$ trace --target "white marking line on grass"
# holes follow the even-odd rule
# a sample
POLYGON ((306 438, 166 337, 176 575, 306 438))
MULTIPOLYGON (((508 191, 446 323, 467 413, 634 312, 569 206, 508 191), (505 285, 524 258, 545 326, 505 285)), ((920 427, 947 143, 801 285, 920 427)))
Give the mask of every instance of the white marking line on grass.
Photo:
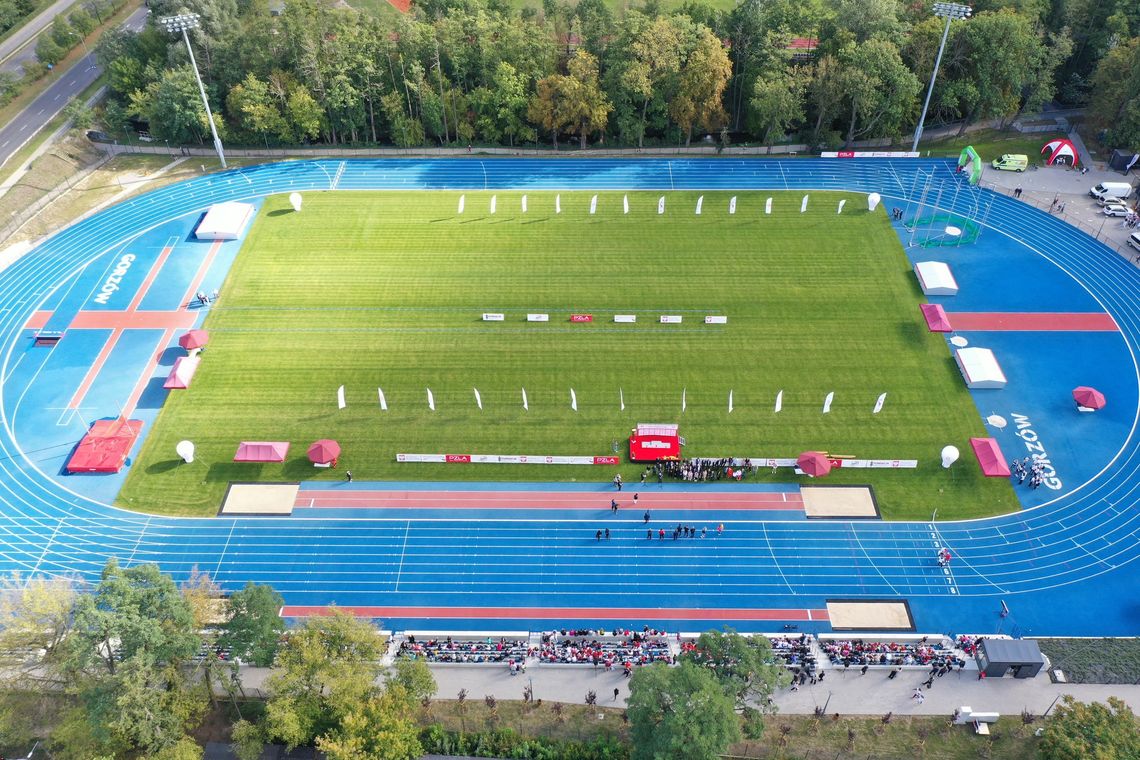
POLYGON ((782 570, 782 567, 777 559, 769 539, 766 526, 762 522, 764 540, 769 552, 772 557, 774 565, 780 574, 780 576, 790 593, 794 595, 796 593, 787 579, 782 570))
POLYGON ((137 537, 135 543, 129 556, 126 561, 126 566, 130 567, 134 559, 136 553, 141 543, 150 524, 151 518, 148 517, 137 537))
POLYGON ((224 546, 219 556, 213 577, 215 579, 219 578, 222 563, 232 537, 234 529, 236 526, 236 520, 231 522, 231 526, 224 546))
POLYGON ((397 578, 395 584, 394 591, 399 592, 399 585, 404 565, 408 536, 410 532, 410 519, 405 522, 405 533, 399 562, 397 578))
POLYGON ((63 525, 64 519, 59 519, 54 529, 49 540, 44 546, 42 551, 34 566, 28 576, 28 583, 38 572, 40 567, 43 562, 50 547, 63 525))

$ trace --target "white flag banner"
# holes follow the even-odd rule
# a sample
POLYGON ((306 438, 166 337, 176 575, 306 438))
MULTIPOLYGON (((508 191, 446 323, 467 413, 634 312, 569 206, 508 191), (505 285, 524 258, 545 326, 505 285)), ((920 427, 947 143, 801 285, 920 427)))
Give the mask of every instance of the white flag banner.
POLYGON ((730 200, 729 209, 729 214, 732 215, 736 213, 737 197, 733 196, 730 200))
POLYGON ((556 214, 560 214, 561 212, 560 197, 559 193, 556 197, 555 208, 556 214))
POLYGON ((801 205, 801 213, 806 212, 808 204, 808 200, 809 196, 805 195, 802 200, 801 205))
POLYGON ((872 413, 877 414, 881 411, 884 405, 887 394, 885 391, 884 393, 880 394, 874 406, 872 413))
POLYGON ((732 413, 734 408, 733 401, 733 392, 731 389, 728 398, 728 413, 732 413))
POLYGON ((522 403, 524 410, 529 410, 527 394, 525 388, 522 388, 522 403))
POLYGON ((623 389, 619 388, 619 400, 620 410, 623 411, 625 410, 624 397, 623 389))
POLYGON ((590 202, 589 213, 592 215, 596 213, 597 201, 598 195, 593 195, 590 202))
POLYGON ((772 212, 772 204, 773 198, 767 198, 765 206, 765 214, 770 215, 772 212))
POLYGON ((682 412, 685 412, 687 407, 687 389, 683 388, 681 404, 681 408, 682 412))
POLYGON ((338 388, 337 397, 338 405, 338 409, 343 409, 346 407, 345 394, 345 388, 343 385, 338 388))
POLYGON ((430 388, 426 388, 429 409, 432 411, 435 411, 435 406, 434 397, 432 392, 430 388))
POLYGON ((524 194, 521 199, 521 210, 523 213, 527 213, 527 195, 524 194))
POLYGON ((774 412, 779 413, 782 409, 783 390, 780 390, 777 395, 775 403, 774 412))
POLYGON ((626 194, 623 198, 623 210, 624 214, 629 214, 629 204, 628 197, 626 194))
POLYGON ((490 209, 489 213, 493 215, 496 213, 497 201, 497 195, 493 195, 490 201, 490 209))
POLYGON ((701 215, 704 197, 703 195, 698 198, 695 211, 695 215, 701 215))
POLYGON ((834 398, 834 392, 829 392, 825 398, 822 410, 822 414, 826 414, 830 412, 832 403, 834 398))
POLYGON ((380 409, 383 411, 388 411, 388 408, 385 395, 383 389, 378 387, 378 393, 380 409))
POLYGON ((841 214, 843 210, 844 206, 846 202, 846 199, 842 200, 840 200, 838 206, 837 210, 837 214, 841 214))
POLYGON ((659 215, 664 213, 665 205, 665 196, 660 196, 658 204, 658 213, 659 215))
POLYGON ((577 405, 576 394, 573 388, 570 389, 571 408, 576 412, 578 411, 577 405))
POLYGON ((480 393, 477 388, 473 389, 477 406, 481 411, 483 408, 483 406, 480 393))
POLYGON ((458 202, 458 209, 457 213, 460 214, 464 213, 465 205, 465 195, 461 195, 458 202))

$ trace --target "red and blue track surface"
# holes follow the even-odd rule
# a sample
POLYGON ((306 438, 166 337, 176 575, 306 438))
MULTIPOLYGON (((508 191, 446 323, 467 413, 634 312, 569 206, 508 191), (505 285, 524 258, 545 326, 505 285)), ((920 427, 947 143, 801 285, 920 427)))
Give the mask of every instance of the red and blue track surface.
POLYGON ((951 164, 942 161, 838 160, 318 160, 240 169, 169 186, 108 209, 58 234, 0 274, 0 572, 96 577, 109 557, 129 565, 153 561, 180 580, 194 568, 208 572, 230 591, 249 581, 274 585, 292 607, 352 606, 394 628, 541 629, 577 623, 692 629, 729 624, 743 630, 828 630, 827 600, 905 600, 920 630, 1100 636, 1140 634, 1140 610, 1134 600, 1140 479, 1136 348, 1140 335, 1140 276, 1128 262, 1062 222, 1015 200, 960 185, 951 164), (970 343, 994 349, 1010 382, 1004 390, 972 392, 981 417, 1000 414, 1011 424, 995 434, 1007 457, 1045 454, 1058 476, 1057 488, 1017 489, 1025 509, 1003 517, 961 522, 882 523, 878 521, 804 520, 795 487, 651 485, 639 489, 641 505, 610 515, 608 484, 305 484, 292 517, 181 519, 123 512, 110 506, 123 476, 66 477, 61 467, 91 420, 128 413, 151 424, 166 395, 160 384, 177 354, 173 340, 206 315, 189 304, 195 292, 219 288, 240 243, 202 243, 189 235, 202 212, 213 203, 294 191, 390 189, 675 190, 846 190, 881 193, 886 207, 905 206, 927 179, 941 187, 940 208, 987 221, 979 241, 956 248, 907 248, 912 259, 947 261, 962 288, 955 298, 939 298, 970 343), (1069 392, 1078 385, 1094 385, 1109 397, 1109 407, 1095 414, 1076 414, 1069 392), (709 538, 671 540, 677 523, 709 528, 709 538), (36 329, 67 331, 55 347, 31 346, 36 329), (668 526, 666 540, 647 539, 641 512, 649 508, 653 530, 668 526), (949 572, 934 563, 935 548, 946 546, 956 557, 949 572), (611 527, 611 540, 594 540, 601 527, 611 527))

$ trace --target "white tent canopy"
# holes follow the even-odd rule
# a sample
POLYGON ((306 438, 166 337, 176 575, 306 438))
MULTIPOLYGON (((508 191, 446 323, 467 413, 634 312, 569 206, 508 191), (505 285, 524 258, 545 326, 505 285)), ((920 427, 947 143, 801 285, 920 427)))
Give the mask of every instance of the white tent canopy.
POLYGON ((969 389, 996 389, 1005 387, 1007 380, 992 351, 988 349, 975 347, 970 347, 955 350, 955 359, 969 389))
POLYGON ((227 202, 211 206, 204 217, 195 230, 195 238, 203 240, 233 240, 239 238, 255 213, 255 207, 250 204, 235 202, 227 202))
POLYGON ((958 291, 958 286, 947 263, 932 261, 917 262, 913 267, 924 294, 929 295, 955 295, 958 291))

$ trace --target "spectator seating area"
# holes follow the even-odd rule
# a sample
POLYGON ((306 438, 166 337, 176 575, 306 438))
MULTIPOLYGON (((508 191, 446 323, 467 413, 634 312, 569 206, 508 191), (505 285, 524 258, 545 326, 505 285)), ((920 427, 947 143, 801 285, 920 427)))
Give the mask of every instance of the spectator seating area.
MULTIPOLYGON (((408 631, 391 639, 391 658, 422 658, 432 663, 469 664, 507 664, 513 670, 531 665, 548 666, 592 665, 609 669, 621 667, 629 674, 635 666, 657 662, 676 663, 682 654, 695 648, 699 633, 668 633, 645 626, 642 630, 594 628, 567 629, 535 633, 523 631, 499 632, 452 632, 408 631)), ((851 667, 936 669, 957 670, 973 666, 973 653, 980 636, 958 636, 956 641, 938 634, 869 634, 858 637, 847 634, 744 634, 767 637, 777 662, 797 674, 812 675, 823 669, 842 669, 851 667)))

